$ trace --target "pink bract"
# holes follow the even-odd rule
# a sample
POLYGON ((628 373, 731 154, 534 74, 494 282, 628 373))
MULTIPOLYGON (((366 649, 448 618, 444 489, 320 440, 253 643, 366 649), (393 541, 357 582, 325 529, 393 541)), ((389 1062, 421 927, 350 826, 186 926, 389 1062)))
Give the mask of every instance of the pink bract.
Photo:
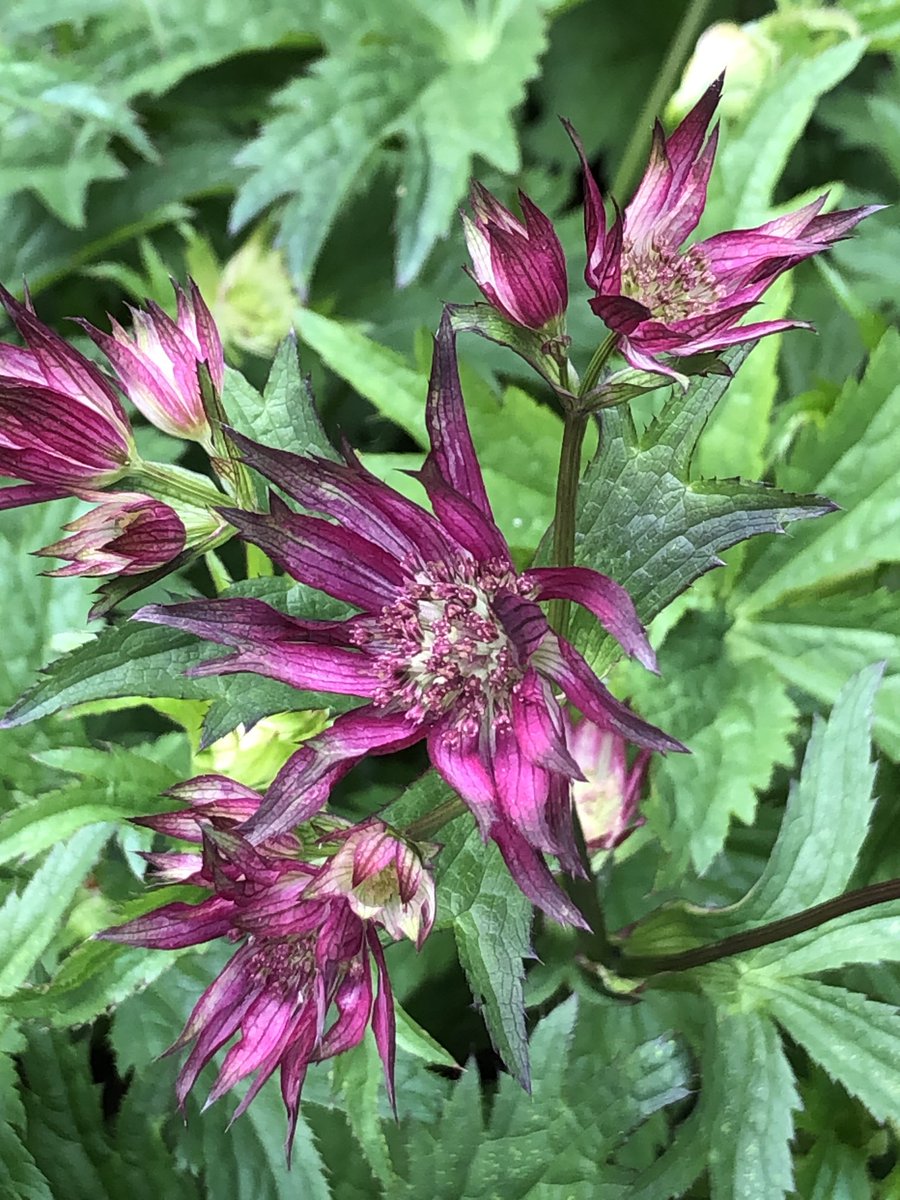
POLYGON ((489 303, 511 322, 535 330, 560 331, 549 327, 559 326, 568 304, 567 278, 564 252, 550 220, 525 194, 519 193, 524 222, 517 219, 481 184, 473 183, 471 198, 475 221, 463 214, 464 233, 472 262, 471 275, 489 303))
POLYGON ((215 323, 195 283, 190 279, 187 292, 173 284, 177 301, 177 314, 174 320, 156 303, 148 301, 145 309, 132 309, 133 327, 130 335, 116 319, 111 318, 112 334, 106 334, 85 321, 79 322, 113 365, 125 392, 142 414, 161 430, 174 436, 199 441, 211 451, 210 429, 200 390, 198 367, 205 363, 214 387, 221 393, 224 379, 224 361, 222 345, 215 323))
POLYGON ((31 303, 22 304, 0 286, 0 300, 26 344, 24 348, 0 343, 0 474, 27 482, 0 490, 0 510, 106 487, 124 475, 133 452, 131 429, 112 380, 35 316, 31 303))
POLYGON ((182 628, 234 648, 237 653, 194 669, 199 675, 252 671, 302 687, 358 697, 368 703, 337 718, 328 730, 301 746, 276 777, 258 811, 242 828, 252 842, 286 832, 321 809, 335 783, 364 755, 399 750, 425 738, 433 766, 470 806, 484 837, 495 840, 520 887, 533 902, 558 921, 582 924, 581 916, 556 884, 541 854, 551 853, 571 872, 581 871, 572 830, 571 782, 582 775, 567 746, 560 692, 590 719, 642 746, 663 751, 683 749, 678 742, 646 723, 609 693, 574 646, 551 630, 540 602, 567 599, 588 608, 631 656, 653 669, 656 661, 628 594, 611 579, 586 567, 517 569, 490 507, 466 420, 449 317, 438 332, 426 413, 432 449, 419 475, 434 509, 431 514, 371 476, 350 453, 344 465, 270 449, 234 435, 247 463, 320 517, 296 514, 275 497, 269 515, 227 509, 226 518, 293 577, 360 610, 345 621, 300 620, 278 612, 261 601, 238 598, 143 608, 136 618, 182 628))
POLYGON ((602 729, 585 718, 575 723, 570 740, 571 751, 585 778, 573 784, 574 805, 588 852, 614 849, 644 820, 637 816, 637 808, 650 756, 648 751, 641 749, 630 768, 627 757, 627 745, 624 739, 613 731, 602 729))
POLYGON ((90 497, 100 502, 94 509, 64 526, 71 535, 36 552, 40 556, 67 559, 69 564, 45 573, 59 577, 80 575, 92 577, 141 574, 169 563, 184 549, 186 538, 185 527, 176 512, 167 505, 144 494, 119 492, 110 494, 97 493, 90 497))
POLYGON ((801 209, 753 228, 725 232, 685 247, 684 243, 701 219, 717 145, 718 128, 706 135, 722 89, 722 77, 713 84, 668 138, 656 122, 648 167, 629 205, 608 228, 603 199, 575 130, 565 122, 582 162, 585 188, 586 281, 595 293, 590 307, 618 337, 618 348, 633 367, 683 380, 675 365, 665 360, 710 352, 790 328, 811 328, 808 324, 791 318, 739 324, 773 282, 788 269, 848 235, 857 224, 881 206, 866 206, 823 215, 824 195, 801 209))

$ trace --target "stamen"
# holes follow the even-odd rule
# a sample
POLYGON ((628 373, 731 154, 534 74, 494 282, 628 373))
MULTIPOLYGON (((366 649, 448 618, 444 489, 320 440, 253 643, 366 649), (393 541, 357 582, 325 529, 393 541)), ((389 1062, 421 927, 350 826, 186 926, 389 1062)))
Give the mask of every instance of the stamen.
POLYGON ((674 249, 659 246, 652 242, 638 246, 627 245, 623 253, 621 286, 623 294, 644 304, 658 321, 670 322, 688 318, 707 308, 720 298, 720 290, 702 254, 693 247, 682 253, 674 249))

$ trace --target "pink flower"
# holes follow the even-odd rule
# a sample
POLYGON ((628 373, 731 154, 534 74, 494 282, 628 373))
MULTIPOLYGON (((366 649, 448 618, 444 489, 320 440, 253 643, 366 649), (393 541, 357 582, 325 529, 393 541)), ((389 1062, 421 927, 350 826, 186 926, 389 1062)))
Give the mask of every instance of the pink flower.
POLYGON ((636 828, 645 822, 635 815, 650 756, 647 750, 640 751, 629 770, 626 741, 614 732, 602 729, 589 720, 583 719, 576 723, 569 742, 571 751, 585 778, 573 783, 573 797, 576 814, 589 852, 609 850, 617 846, 636 828))
MULTIPOLYGON (((205 1066, 223 1045, 239 1034, 228 1050, 206 1104, 212 1103, 242 1079, 255 1076, 235 1115, 243 1113, 266 1080, 280 1067, 282 1097, 288 1114, 288 1154, 295 1130, 301 1090, 309 1066, 357 1046, 370 1024, 384 1065, 390 1099, 394 1102, 395 1021, 391 988, 378 932, 380 913, 362 917, 352 895, 336 885, 335 860, 353 845, 360 875, 382 858, 386 843, 376 821, 338 833, 344 839, 335 857, 317 863, 296 837, 286 834, 262 845, 252 845, 234 831, 234 822, 259 806, 259 795, 225 778, 206 776, 175 789, 190 805, 180 812, 143 819, 142 823, 197 843, 197 852, 150 855, 158 879, 195 883, 209 893, 199 904, 174 902, 99 935, 108 940, 161 949, 177 949, 225 937, 240 944, 225 968, 201 996, 170 1053, 194 1043, 179 1075, 175 1091, 181 1106, 205 1066), (366 864, 367 847, 375 856, 366 864), (372 961, 378 984, 373 988, 372 961)), ((391 932, 392 916, 381 922, 391 932)))
POLYGON ((407 936, 419 949, 430 932, 435 915, 435 892, 433 879, 416 849, 375 818, 332 836, 328 840, 341 840, 340 848, 305 894, 309 897, 344 896, 357 916, 366 920, 377 920, 396 941, 407 936))
POLYGON ((558 333, 568 300, 566 265, 563 250, 551 222, 525 194, 518 193, 525 223, 515 218, 488 190, 476 182, 472 186, 471 202, 475 217, 474 221, 463 213, 464 232, 472 263, 471 275, 489 303, 510 321, 530 329, 558 333))
POLYGON ((146 310, 132 310, 133 328, 131 335, 112 317, 112 334, 106 334, 85 321, 79 323, 103 351, 115 369, 126 394, 149 421, 170 435, 199 441, 211 452, 211 434, 199 387, 198 367, 205 362, 215 389, 221 393, 224 376, 223 350, 215 323, 195 283, 191 279, 187 293, 176 285, 177 313, 174 322, 155 302, 147 301, 146 310))
POLYGON ((95 493, 90 498, 99 501, 98 507, 64 526, 71 535, 36 552, 40 556, 67 559, 70 564, 45 573, 52 576, 95 576, 140 574, 168 564, 184 549, 186 541, 185 526, 176 512, 167 505, 144 494, 119 492, 111 494, 95 493))
POLYGON ((705 137, 722 89, 721 76, 668 138, 657 121, 648 166, 632 201, 607 229, 603 200, 588 164, 580 140, 570 125, 565 124, 582 160, 585 187, 586 281, 595 293, 590 307, 618 337, 619 348, 631 366, 684 380, 675 368, 659 356, 681 357, 719 350, 733 344, 808 324, 788 318, 743 325, 739 323, 781 273, 844 237, 879 205, 821 215, 826 195, 799 210, 752 229, 725 232, 684 248, 685 239, 694 231, 702 215, 717 144, 718 128, 705 137))
POLYGON ((323 518, 297 514, 275 498, 270 515, 226 510, 226 518, 295 578, 357 608, 359 613, 345 621, 311 621, 288 617, 259 601, 235 598, 141 609, 137 618, 188 630, 236 649, 235 655, 194 668, 197 675, 251 671, 307 688, 360 697, 368 703, 337 718, 327 731, 304 744, 279 772, 258 812, 242 829, 252 842, 287 831, 322 808, 333 786, 363 755, 398 750, 425 738, 433 765, 471 808, 484 837, 494 838, 519 885, 532 901, 560 922, 582 923, 581 916, 556 885, 541 853, 555 854, 568 871, 580 871, 571 822, 571 781, 582 775, 567 746, 560 691, 591 720, 645 747, 680 751, 680 744, 644 722, 609 693, 577 650, 551 629, 539 603, 555 599, 573 600, 588 609, 632 656, 653 669, 656 661, 629 596, 610 579, 587 567, 518 569, 493 518, 466 421, 449 318, 445 316, 438 334, 426 413, 432 449, 419 476, 429 495, 433 515, 378 481, 350 454, 345 465, 273 450, 234 435, 247 463, 323 518))
POLYGON ((27 482, 0 491, 0 510, 105 487, 125 474, 134 449, 131 429, 112 380, 37 318, 30 303, 22 304, 0 286, 0 299, 26 344, 25 348, 0 343, 0 473, 27 482))

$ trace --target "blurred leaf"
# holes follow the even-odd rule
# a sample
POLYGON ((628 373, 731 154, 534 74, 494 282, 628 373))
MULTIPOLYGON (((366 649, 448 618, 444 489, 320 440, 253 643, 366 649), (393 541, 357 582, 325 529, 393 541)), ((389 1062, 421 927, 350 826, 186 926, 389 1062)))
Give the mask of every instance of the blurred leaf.
POLYGON ((703 875, 723 848, 733 816, 748 825, 754 821, 757 796, 769 786, 775 768, 793 763, 792 737, 798 713, 786 690, 766 662, 734 660, 717 618, 698 614, 683 619, 666 640, 658 657, 665 686, 658 678, 630 665, 626 676, 634 700, 641 714, 690 747, 690 755, 671 755, 657 761, 653 771, 653 801, 647 810, 650 823, 667 850, 663 871, 668 881, 678 880, 690 866, 703 875))
POLYGON ((476 154, 508 173, 517 169, 520 159, 509 112, 522 100, 525 82, 535 74, 544 42, 543 0, 494 1, 474 7, 453 4, 449 24, 439 8, 402 0, 388 23, 370 9, 359 24, 348 11, 342 39, 334 39, 332 54, 317 61, 306 78, 296 79, 274 97, 278 110, 238 160, 253 172, 240 191, 231 218, 238 229, 274 202, 282 201, 280 242, 298 282, 305 285, 341 204, 364 184, 390 153, 384 144, 401 138, 396 277, 401 287, 415 278, 437 239, 443 235, 466 186, 476 154), (478 95, 478 105, 467 103, 472 94, 478 95))
POLYGON ((797 1170, 798 1195, 811 1200, 871 1200, 872 1195, 866 1168, 866 1154, 834 1140, 822 1139, 813 1153, 803 1160, 797 1170))
POLYGON ((10 892, 0 908, 0 994, 6 994, 23 984, 53 939, 65 914, 94 864, 111 832, 110 825, 95 825, 81 830, 53 849, 20 893, 10 892))

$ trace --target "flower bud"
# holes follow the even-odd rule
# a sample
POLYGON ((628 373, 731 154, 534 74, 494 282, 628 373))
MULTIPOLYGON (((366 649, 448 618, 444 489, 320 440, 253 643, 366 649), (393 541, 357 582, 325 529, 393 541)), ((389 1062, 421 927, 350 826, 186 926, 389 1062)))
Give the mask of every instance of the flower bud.
POLYGON ((435 910, 435 890, 432 876, 416 849, 400 838, 380 821, 373 819, 329 838, 343 842, 337 852, 316 877, 304 894, 308 899, 342 895, 346 898, 353 912, 363 920, 372 920, 382 925, 395 941, 406 936, 420 948, 432 927, 435 910))
POLYGON ((471 275, 489 303, 511 322, 533 330, 544 330, 554 335, 559 333, 568 300, 566 265, 563 250, 550 220, 525 194, 519 193, 524 223, 515 218, 487 189, 475 182, 471 197, 474 220, 463 214, 464 231, 472 263, 471 275))
POLYGON ((631 768, 627 764, 625 740, 617 733, 603 729, 587 719, 582 719, 575 726, 569 741, 570 752, 586 778, 572 783, 574 805, 589 853, 613 849, 644 821, 635 814, 650 754, 647 749, 639 752, 631 768))
POLYGON ((36 552, 40 557, 55 557, 69 560, 66 566, 47 572, 52 577, 81 576, 137 575, 160 567, 171 561, 186 547, 186 529, 181 519, 171 506, 139 493, 113 493, 94 497, 101 501, 96 508, 64 526, 71 535, 36 552))
POLYGON ((130 426, 111 379, 36 317, 30 303, 23 305, 0 286, 0 299, 27 346, 0 344, 0 473, 27 482, 0 491, 0 510, 109 486, 125 474, 134 450, 130 426))
POLYGON ((146 309, 132 310, 133 326, 131 335, 111 317, 112 333, 106 334, 84 321, 80 323, 111 362, 128 397, 148 420, 166 433, 200 442, 208 451, 212 451, 211 432, 200 389, 198 367, 205 363, 216 391, 221 392, 224 376, 224 360, 221 342, 215 323, 194 282, 190 280, 188 293, 176 285, 177 313, 174 321, 154 301, 147 302, 146 309))

